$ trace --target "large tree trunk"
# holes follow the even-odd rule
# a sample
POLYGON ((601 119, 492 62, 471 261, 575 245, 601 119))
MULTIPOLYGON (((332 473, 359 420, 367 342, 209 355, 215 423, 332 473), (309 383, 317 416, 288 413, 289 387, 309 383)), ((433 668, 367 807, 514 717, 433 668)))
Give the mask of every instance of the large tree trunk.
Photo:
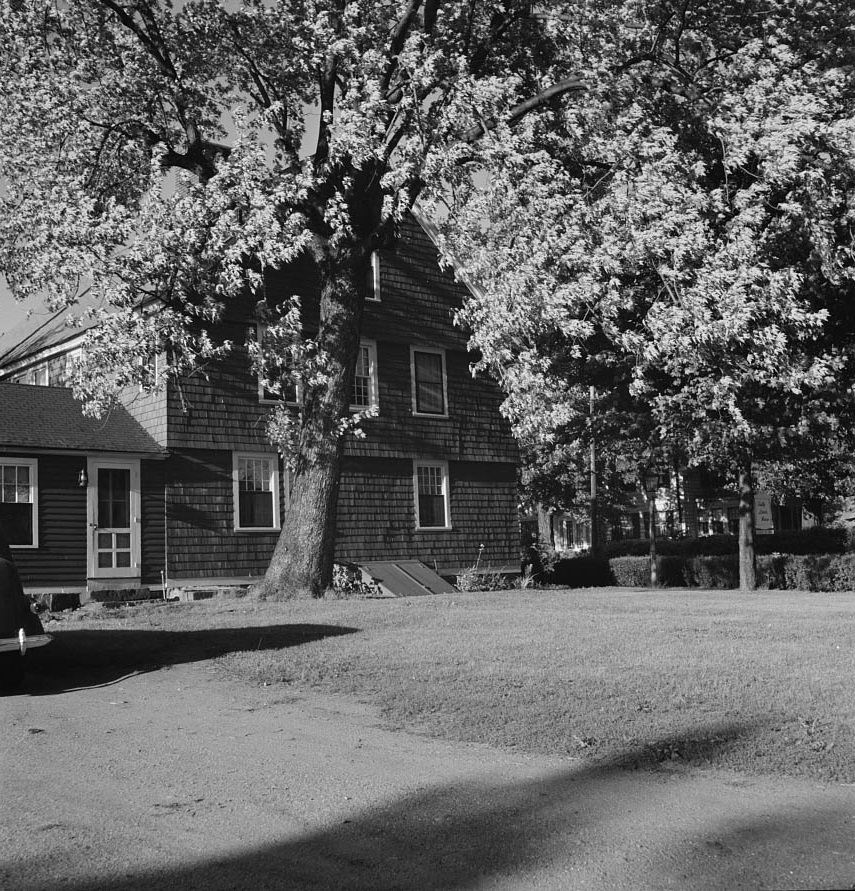
POLYGON ((291 475, 290 502, 285 512, 281 532, 261 588, 266 595, 287 596, 306 589, 314 596, 321 596, 331 583, 335 538, 335 527, 344 436, 336 431, 337 423, 347 415, 358 348, 369 256, 369 252, 352 247, 342 248, 317 263, 321 278, 319 347, 329 362, 327 379, 322 386, 306 387, 297 463, 291 475))
POLYGON ((754 493, 750 459, 746 459, 739 470, 739 534, 738 538, 739 558, 739 573, 740 591, 751 591, 756 589, 756 564, 755 541, 754 504, 754 493))

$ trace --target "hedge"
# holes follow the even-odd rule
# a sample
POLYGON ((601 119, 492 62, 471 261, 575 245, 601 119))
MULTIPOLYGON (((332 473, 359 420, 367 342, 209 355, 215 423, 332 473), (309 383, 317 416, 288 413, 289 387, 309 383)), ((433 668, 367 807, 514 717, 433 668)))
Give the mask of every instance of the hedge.
MULTIPOLYGON (((756 536, 755 543, 758 554, 827 554, 844 553, 849 547, 847 530, 839 527, 816 527, 810 529, 756 536)), ((681 557, 737 554, 738 549, 737 537, 732 535, 716 535, 685 539, 656 539, 657 555, 681 557)), ((649 552, 649 540, 635 540, 608 541, 602 547, 602 554, 607 558, 627 556, 646 556, 649 552)))
MULTIPOLYGON (((841 554, 760 554, 757 559, 757 583, 759 588, 816 591, 855 591, 855 553, 841 554)), ((612 585, 627 587, 644 587, 650 584, 649 557, 627 556, 608 559, 583 556, 558 561, 550 579, 553 583, 575 587, 594 587, 612 585)), ((666 555, 657 558, 658 582, 664 587, 691 587, 713 589, 737 588, 739 584, 738 556, 734 554, 689 557, 666 555)))

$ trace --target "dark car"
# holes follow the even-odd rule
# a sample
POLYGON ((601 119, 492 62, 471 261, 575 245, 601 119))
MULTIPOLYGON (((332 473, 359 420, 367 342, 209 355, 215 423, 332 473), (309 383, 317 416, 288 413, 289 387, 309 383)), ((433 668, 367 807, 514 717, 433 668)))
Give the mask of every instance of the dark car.
POLYGON ((30 602, 25 594, 9 547, 0 534, 0 688, 7 690, 16 688, 22 681, 24 669, 24 656, 28 649, 45 645, 50 642, 51 637, 45 633, 40 620, 32 610, 30 602))

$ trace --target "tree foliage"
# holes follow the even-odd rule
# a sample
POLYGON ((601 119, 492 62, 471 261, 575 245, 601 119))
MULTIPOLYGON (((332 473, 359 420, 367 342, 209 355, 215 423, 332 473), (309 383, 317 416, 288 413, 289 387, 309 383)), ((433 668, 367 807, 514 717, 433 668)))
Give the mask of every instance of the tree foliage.
POLYGON ((769 486, 803 494, 832 489, 848 472, 841 459, 851 453, 855 275, 852 228, 855 205, 855 12, 846 4, 810 0, 659 2, 606 4, 584 13, 579 70, 590 86, 585 94, 567 97, 552 127, 534 135, 541 147, 537 162, 495 143, 489 184, 480 190, 461 188, 446 220, 447 250, 482 289, 461 313, 487 366, 500 376, 509 394, 504 408, 535 461, 552 452, 583 467, 592 435, 603 453, 637 465, 664 451, 730 471, 752 462, 769 486), (599 399, 592 419, 587 403, 587 385, 596 385, 599 399))

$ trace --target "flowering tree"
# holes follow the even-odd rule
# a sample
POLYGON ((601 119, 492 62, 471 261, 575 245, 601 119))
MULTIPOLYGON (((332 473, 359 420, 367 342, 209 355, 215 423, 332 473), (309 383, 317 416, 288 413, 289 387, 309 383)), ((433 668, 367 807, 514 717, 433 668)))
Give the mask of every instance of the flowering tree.
POLYGON ((833 467, 852 447, 855 262, 851 229, 855 212, 855 11, 835 2, 727 0, 723 2, 615 3, 609 23, 589 21, 586 58, 579 69, 591 86, 582 99, 568 98, 557 125, 540 134, 537 163, 492 143, 494 179, 481 191, 461 187, 446 223, 448 247, 482 291, 462 312, 486 365, 498 373, 508 392, 505 409, 522 439, 547 450, 562 442, 580 455, 596 429, 589 416, 584 384, 600 383, 603 446, 640 462, 674 447, 691 461, 726 468, 741 488, 740 573, 742 588, 754 588, 753 491, 755 470, 792 491, 834 481, 833 467))
POLYGON ((256 366, 268 377, 295 374, 302 382, 302 408, 297 420, 279 411, 270 428, 292 466, 293 494, 265 584, 309 586, 316 594, 329 583, 341 452, 371 251, 395 240, 396 224, 420 195, 430 196, 467 176, 481 156, 480 138, 497 126, 515 128, 580 87, 561 21, 520 0, 486 4, 475 0, 243 0, 237 3, 196 0, 174 6, 167 0, 0 0, 2 98, 0 102, 0 266, 18 298, 44 293, 53 309, 86 300, 104 308, 90 336, 76 390, 91 411, 100 412, 127 384, 150 383, 136 357, 156 349, 168 355, 167 375, 177 376, 228 351, 231 345, 216 338, 217 325, 230 303, 254 294, 271 335, 255 351, 256 366), (309 255, 321 281, 319 330, 310 342, 301 337, 298 305, 268 306, 264 290, 265 271, 309 255))

